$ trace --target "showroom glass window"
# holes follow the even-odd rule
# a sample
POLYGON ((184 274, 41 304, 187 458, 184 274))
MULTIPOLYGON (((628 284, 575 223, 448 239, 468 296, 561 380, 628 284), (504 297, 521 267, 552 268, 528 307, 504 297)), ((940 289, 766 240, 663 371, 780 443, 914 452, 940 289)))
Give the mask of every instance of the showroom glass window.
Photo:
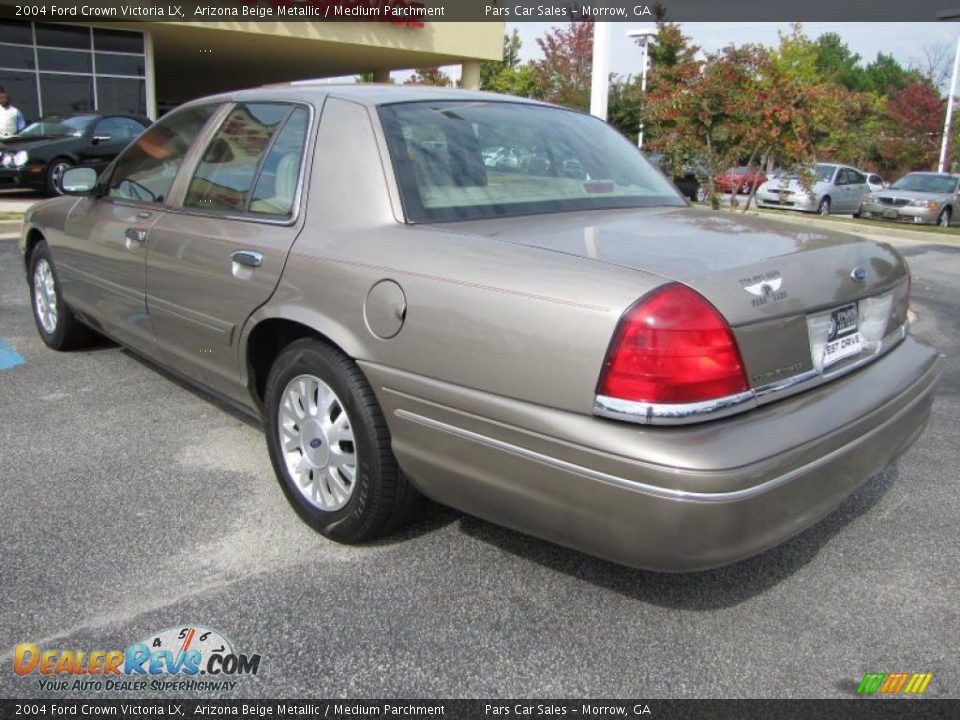
POLYGON ((143 33, 131 31, 8 20, 1 20, 0 25, 0 87, 10 94, 14 105, 22 111, 28 122, 43 115, 62 114, 95 110, 105 114, 116 113, 146 114, 146 68, 143 33))
POLYGON ((246 213, 253 188, 255 200, 248 206, 251 212, 270 215, 288 215, 292 208, 295 191, 299 178, 300 161, 306 128, 306 111, 288 104, 274 103, 244 103, 236 106, 229 114, 208 146, 191 182, 184 201, 184 207, 233 214, 246 213))
POLYGON ((153 125, 118 157, 108 183, 106 196, 117 199, 154 203, 161 203, 165 201, 178 171, 189 149, 218 106, 213 104, 176 111, 153 125))

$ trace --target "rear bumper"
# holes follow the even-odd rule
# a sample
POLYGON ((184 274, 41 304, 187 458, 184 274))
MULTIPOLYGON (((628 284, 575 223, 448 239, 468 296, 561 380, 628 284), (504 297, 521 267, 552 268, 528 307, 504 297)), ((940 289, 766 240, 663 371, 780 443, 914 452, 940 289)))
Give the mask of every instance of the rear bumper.
POLYGON ((939 356, 931 349, 908 337, 899 347, 861 370, 827 385, 737 417, 681 428, 638 427, 519 403, 445 385, 373 365, 364 365, 387 413, 400 466, 426 495, 467 512, 625 565, 668 571, 691 571, 725 565, 775 546, 821 519, 875 473, 887 466, 920 435, 928 419, 940 370, 939 356))

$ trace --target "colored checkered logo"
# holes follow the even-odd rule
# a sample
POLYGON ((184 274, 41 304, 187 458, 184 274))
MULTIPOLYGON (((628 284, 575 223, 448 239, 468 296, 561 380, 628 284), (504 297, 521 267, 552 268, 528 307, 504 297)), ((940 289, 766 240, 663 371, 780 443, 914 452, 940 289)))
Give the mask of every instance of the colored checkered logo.
POLYGON ((933 677, 933 673, 866 673, 857 690, 857 694, 911 694, 918 695, 924 692, 933 677))

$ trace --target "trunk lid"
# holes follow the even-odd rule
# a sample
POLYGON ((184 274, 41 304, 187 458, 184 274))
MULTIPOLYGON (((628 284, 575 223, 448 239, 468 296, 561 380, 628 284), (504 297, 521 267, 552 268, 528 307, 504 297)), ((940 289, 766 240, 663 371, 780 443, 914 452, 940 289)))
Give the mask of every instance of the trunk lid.
POLYGON ((884 335, 906 314, 907 269, 900 255, 889 246, 831 230, 800 228, 764 218, 715 213, 689 208, 655 208, 546 215, 456 223, 443 229, 587 258, 633 269, 690 286, 707 298, 733 326, 752 385, 758 386, 815 368, 807 319, 840 308, 896 289, 884 335), (858 267, 864 277, 853 277, 858 267))

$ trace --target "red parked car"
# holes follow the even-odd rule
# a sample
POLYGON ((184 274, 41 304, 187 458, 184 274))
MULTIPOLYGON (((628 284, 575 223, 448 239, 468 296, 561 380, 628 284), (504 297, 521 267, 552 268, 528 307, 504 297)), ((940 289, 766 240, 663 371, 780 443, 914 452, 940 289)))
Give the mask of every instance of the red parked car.
POLYGON ((737 193, 748 194, 755 188, 767 181, 767 177, 761 172, 748 167, 736 167, 730 169, 716 178, 716 187, 719 192, 728 193, 737 193))

